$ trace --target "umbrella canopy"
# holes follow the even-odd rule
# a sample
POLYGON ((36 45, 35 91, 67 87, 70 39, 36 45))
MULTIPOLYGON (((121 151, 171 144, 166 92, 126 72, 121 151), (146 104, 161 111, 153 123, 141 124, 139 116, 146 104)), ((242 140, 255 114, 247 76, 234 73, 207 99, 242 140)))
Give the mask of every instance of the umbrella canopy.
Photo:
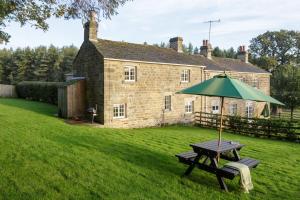
POLYGON ((176 93, 185 94, 190 94, 207 96, 211 96, 224 97, 233 98, 263 102, 268 102, 280 105, 285 105, 277 100, 250 86, 236 79, 230 78, 227 74, 222 74, 213 77, 213 78, 200 83, 188 88, 182 90, 176 93))
MULTIPOLYGON (((221 97, 221 114, 219 131, 218 146, 220 149, 223 118, 224 97, 232 98, 248 100, 263 102, 268 102, 280 105, 285 105, 277 100, 250 86, 236 79, 231 78, 224 73, 213 77, 213 78, 200 83, 188 88, 182 90, 176 93, 183 94, 188 94, 208 96, 221 97)), ((217 160, 219 161, 220 155, 218 152, 217 160)))

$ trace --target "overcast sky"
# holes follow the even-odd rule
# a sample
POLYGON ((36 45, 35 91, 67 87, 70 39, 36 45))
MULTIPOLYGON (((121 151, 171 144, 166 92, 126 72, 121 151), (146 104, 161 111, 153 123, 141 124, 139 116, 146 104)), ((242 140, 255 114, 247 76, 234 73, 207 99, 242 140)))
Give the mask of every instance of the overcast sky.
MULTIPOLYGON (((99 26, 98 37, 111 40, 139 43, 147 42, 149 44, 164 42, 168 42, 169 38, 176 36, 182 36, 187 45, 190 41, 195 45, 200 46, 203 39, 208 38, 208 29, 209 25, 202 22, 210 20, 221 19, 221 23, 213 24, 211 40, 213 46, 218 46, 222 48, 237 47, 242 44, 247 45, 249 44, 250 39, 268 30, 276 30, 285 29, 300 30, 300 0, 136 0, 129 2, 124 6, 118 9, 119 15, 113 16, 111 20, 102 20, 99 26)), ((12 36, 9 43, 0 47, 14 47, 12 48, 20 47, 46 45, 54 44, 56 46, 61 46, 74 44, 79 47, 83 40, 82 20, 77 20, 49 19, 50 29, 46 32, 35 29, 29 26, 22 27, 18 24, 14 23, 10 24, 5 30, 12 36)))

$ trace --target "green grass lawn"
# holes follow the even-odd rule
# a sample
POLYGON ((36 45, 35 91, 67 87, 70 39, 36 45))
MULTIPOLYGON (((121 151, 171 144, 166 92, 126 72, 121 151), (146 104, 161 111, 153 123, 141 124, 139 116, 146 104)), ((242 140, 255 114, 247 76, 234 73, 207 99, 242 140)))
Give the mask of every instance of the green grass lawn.
POLYGON ((295 143, 254 138, 226 133, 222 134, 224 139, 238 141, 247 145, 241 151, 241 156, 259 159, 262 163, 251 173, 255 189, 246 195, 240 190, 237 177, 234 181, 226 180, 230 191, 229 193, 222 192, 219 188, 216 178, 211 174, 196 169, 187 179, 180 177, 186 168, 183 164, 179 163, 174 155, 181 152, 190 150, 189 144, 201 141, 205 141, 218 138, 216 131, 191 127, 181 127, 175 126, 163 128, 128 129, 129 130, 95 128, 90 126, 68 125, 62 120, 55 117, 56 107, 46 104, 14 99, 0 99, 0 199, 156 199, 249 199, 300 199, 300 145, 295 143))

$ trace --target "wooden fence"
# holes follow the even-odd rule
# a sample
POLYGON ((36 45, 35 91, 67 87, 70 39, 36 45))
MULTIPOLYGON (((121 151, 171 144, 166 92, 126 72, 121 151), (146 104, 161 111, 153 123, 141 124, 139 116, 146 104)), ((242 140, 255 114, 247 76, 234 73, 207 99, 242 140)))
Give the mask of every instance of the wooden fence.
MULTIPOLYGON (((291 119, 291 117, 290 110, 282 110, 282 112, 279 112, 275 114, 271 114, 271 118, 280 119, 291 119)), ((300 111, 299 109, 295 109, 295 110, 293 114, 293 120, 300 120, 300 111)))
POLYGON ((8 85, 0 84, 0 97, 12 98, 17 97, 16 91, 16 87, 13 85, 8 85))
MULTIPOLYGON (((225 115, 223 119, 223 126, 226 131, 240 134, 256 136, 257 137, 265 137, 279 139, 289 140, 296 141, 300 141, 300 123, 298 119, 293 121, 289 120, 275 119, 264 119, 250 118, 246 118, 235 116, 229 116, 225 115)), ((210 128, 214 128, 218 129, 220 122, 220 115, 216 114, 201 112, 195 112, 195 118, 194 122, 197 126, 210 128)))

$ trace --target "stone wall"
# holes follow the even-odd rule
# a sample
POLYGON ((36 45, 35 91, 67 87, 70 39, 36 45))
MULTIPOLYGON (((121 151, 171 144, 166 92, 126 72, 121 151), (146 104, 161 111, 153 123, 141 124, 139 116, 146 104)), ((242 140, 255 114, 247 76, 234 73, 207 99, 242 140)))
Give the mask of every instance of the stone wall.
POLYGON ((74 71, 74 75, 78 77, 86 77, 86 86, 87 90, 86 93, 87 101, 86 109, 90 107, 95 107, 96 103, 98 106, 98 116, 97 121, 103 124, 104 122, 104 78, 103 69, 104 71, 104 61, 102 56, 98 52, 93 44, 89 41, 85 41, 82 45, 79 52, 74 61, 73 65, 74 71))
MULTIPOLYGON (((124 61, 111 59, 105 59, 98 52, 92 42, 85 41, 82 45, 74 63, 75 76, 85 77, 87 82, 87 107, 94 107, 98 105, 98 117, 97 121, 108 127, 137 127, 154 126, 166 123, 168 124, 179 123, 187 123, 193 120, 194 115, 185 113, 185 101, 194 100, 194 111, 211 112, 212 104, 212 100, 219 100, 219 98, 213 98, 190 95, 176 94, 176 92, 200 82, 223 72, 211 71, 207 70, 204 72, 202 67, 179 65, 124 61), (125 118, 117 119, 113 117, 113 104, 126 104, 126 114, 125 118), (132 82, 125 81, 124 67, 129 66, 135 67, 136 71, 136 81, 132 82), (171 94, 172 107, 171 111, 164 111, 164 97, 171 94), (190 81, 186 83, 181 82, 180 77, 183 70, 190 69, 190 81)), ((270 91, 270 74, 226 72, 232 77, 242 79, 248 83, 256 79, 258 82, 258 87, 265 93, 269 95, 270 91)), ((245 116, 246 101, 234 99, 225 99, 225 114, 229 113, 229 104, 236 103, 238 107, 237 111, 239 115, 245 116)), ((259 103, 253 102, 254 108, 254 116, 258 117, 263 109, 265 103, 259 103)))
POLYGON ((189 99, 194 100, 194 110, 201 111, 201 97, 179 94, 175 94, 177 91, 193 85, 202 81, 203 73, 203 68, 199 67, 177 66, 173 65, 129 62, 121 61, 105 60, 104 69, 105 76, 104 81, 105 88, 104 91, 105 95, 104 100, 104 124, 110 127, 136 127, 155 126, 164 123, 183 123, 193 121, 193 114, 185 114, 185 102, 189 99), (113 104, 126 104, 127 113, 125 119, 113 119, 113 104), (128 82, 124 81, 124 66, 132 66, 136 67, 136 82, 128 82), (180 79, 181 72, 185 69, 190 69, 190 82, 186 83, 182 83, 180 79), (164 97, 171 94, 172 107, 171 111, 164 111, 164 97))
MULTIPOLYGON (((251 85, 254 81, 256 79, 258 83, 258 89, 264 92, 265 94, 270 95, 270 74, 248 73, 246 73, 230 72, 228 70, 227 74, 234 78, 243 80, 246 83, 251 85)), ((265 102, 258 102, 236 99, 225 98, 224 105, 224 114, 227 115, 229 114, 229 108, 230 104, 237 104, 237 114, 244 117, 246 116, 246 103, 250 101, 253 105, 254 109, 253 117, 259 117, 263 110, 265 105, 265 102)), ((213 101, 219 101, 220 103, 220 98, 214 97, 204 97, 205 100, 203 110, 205 112, 212 112, 212 105, 213 101)), ((210 71, 206 71, 205 74, 205 78, 207 79, 211 78, 216 75, 221 73, 223 72, 210 71)))

